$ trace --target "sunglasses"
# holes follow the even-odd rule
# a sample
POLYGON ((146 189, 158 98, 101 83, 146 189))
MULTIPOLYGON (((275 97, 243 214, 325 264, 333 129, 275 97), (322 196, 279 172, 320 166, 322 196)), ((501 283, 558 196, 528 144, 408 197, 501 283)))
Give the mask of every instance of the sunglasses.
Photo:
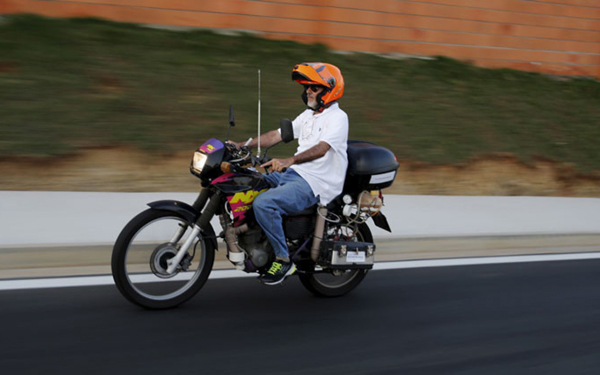
POLYGON ((314 85, 303 85, 305 90, 311 89, 310 90, 315 93, 318 92, 319 89, 323 87, 322 86, 314 85))

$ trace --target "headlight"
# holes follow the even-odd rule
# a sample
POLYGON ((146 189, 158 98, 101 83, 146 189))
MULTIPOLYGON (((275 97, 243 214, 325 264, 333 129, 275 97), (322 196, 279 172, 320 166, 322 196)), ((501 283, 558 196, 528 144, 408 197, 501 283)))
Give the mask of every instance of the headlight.
POLYGON ((200 152, 195 152, 194 155, 192 162, 192 167, 193 171, 199 174, 201 173, 204 167, 208 157, 207 155, 200 152))

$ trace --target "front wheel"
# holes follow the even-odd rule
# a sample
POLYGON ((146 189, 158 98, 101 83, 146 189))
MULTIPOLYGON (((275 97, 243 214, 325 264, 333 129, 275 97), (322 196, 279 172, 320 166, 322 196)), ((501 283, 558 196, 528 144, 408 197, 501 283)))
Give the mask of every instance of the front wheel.
MULTIPOLYGON (((325 272, 321 273, 313 273, 299 274, 299 278, 304 287, 317 296, 322 297, 339 297, 344 295, 355 289, 362 281, 368 272, 366 269, 356 269, 354 270, 325 272)), ((334 229, 338 234, 351 233, 351 235, 343 239, 348 241, 365 242, 373 243, 372 234, 366 224, 361 224, 355 232, 348 227, 342 225, 334 229)))
POLYGON ((168 260, 175 256, 183 243, 190 235, 193 229, 193 223, 188 223, 185 218, 176 212, 148 209, 135 217, 123 229, 114 245, 111 262, 113 278, 118 289, 124 297, 133 303, 148 309, 164 309, 174 307, 190 299, 203 287, 212 269, 215 249, 212 241, 203 239, 201 235, 196 238, 173 273, 167 272, 168 260))

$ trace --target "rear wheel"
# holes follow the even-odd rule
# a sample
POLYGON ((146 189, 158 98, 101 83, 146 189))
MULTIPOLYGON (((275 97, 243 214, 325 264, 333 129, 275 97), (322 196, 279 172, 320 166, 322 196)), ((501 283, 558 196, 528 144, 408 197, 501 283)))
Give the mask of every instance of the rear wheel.
POLYGON ((114 246, 111 265, 115 284, 124 297, 135 304, 150 309, 164 309, 174 307, 192 298, 204 285, 211 271, 214 259, 214 246, 212 241, 204 239, 199 235, 172 274, 167 273, 168 261, 176 255, 182 244, 192 232, 193 224, 188 223, 184 217, 174 212, 148 209, 131 220, 121 232, 114 246))
MULTIPOLYGON (((362 281, 369 270, 361 269, 354 269, 356 270, 337 271, 314 273, 299 274, 299 278, 304 287, 314 294, 320 297, 339 297, 344 295, 355 289, 362 281)), ((349 232, 352 234, 348 238, 344 238, 345 241, 364 242, 373 243, 372 234, 366 224, 361 224, 356 231, 352 231, 349 227, 342 226, 337 229, 341 232, 349 232)))

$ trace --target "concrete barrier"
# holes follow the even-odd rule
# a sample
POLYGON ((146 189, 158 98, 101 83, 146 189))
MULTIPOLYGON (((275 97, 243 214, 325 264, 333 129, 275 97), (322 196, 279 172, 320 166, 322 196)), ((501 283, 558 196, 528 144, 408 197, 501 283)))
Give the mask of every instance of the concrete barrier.
MULTIPOLYGON (((387 217, 393 233, 384 232, 369 222, 375 238, 442 237, 463 236, 489 236, 542 234, 600 234, 600 198, 496 197, 430 196, 410 196, 386 195, 383 212, 387 217)), ((147 208, 146 203, 167 199, 179 200, 192 204, 198 193, 109 193, 87 192, 34 192, 0 191, 0 246, 76 244, 101 244, 114 242, 123 226, 136 214, 147 208)), ((213 224, 217 233, 221 230, 218 221, 214 219, 213 224)))

